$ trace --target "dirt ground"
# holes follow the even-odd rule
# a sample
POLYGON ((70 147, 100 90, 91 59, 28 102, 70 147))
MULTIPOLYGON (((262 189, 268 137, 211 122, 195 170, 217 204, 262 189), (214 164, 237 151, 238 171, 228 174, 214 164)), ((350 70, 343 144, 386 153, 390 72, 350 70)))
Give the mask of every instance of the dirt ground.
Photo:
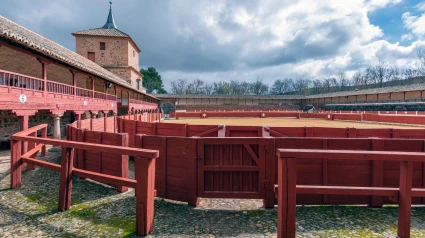
POLYGON ((405 125, 385 124, 372 123, 364 122, 342 121, 338 121, 315 119, 304 119, 282 118, 212 118, 198 119, 181 119, 175 120, 173 119, 161 121, 167 123, 185 123, 195 125, 216 125, 223 124, 227 125, 246 126, 264 126, 287 127, 318 127, 341 128, 353 127, 358 128, 402 128, 406 129, 411 128, 425 128, 424 126, 409 126, 405 125))

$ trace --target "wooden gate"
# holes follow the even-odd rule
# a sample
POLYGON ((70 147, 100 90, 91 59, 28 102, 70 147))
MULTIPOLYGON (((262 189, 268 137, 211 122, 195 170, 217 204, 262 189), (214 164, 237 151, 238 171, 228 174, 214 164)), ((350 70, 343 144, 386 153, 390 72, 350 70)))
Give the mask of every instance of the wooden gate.
POLYGON ((266 152, 270 152, 266 147, 265 139, 259 138, 198 138, 198 159, 198 196, 208 198, 228 198, 251 199, 265 199, 266 177, 266 152))

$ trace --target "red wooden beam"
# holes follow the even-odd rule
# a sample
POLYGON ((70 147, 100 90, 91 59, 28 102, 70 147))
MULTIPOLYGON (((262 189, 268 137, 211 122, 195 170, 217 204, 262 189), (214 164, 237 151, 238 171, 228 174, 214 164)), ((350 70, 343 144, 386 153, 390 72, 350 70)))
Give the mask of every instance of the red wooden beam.
POLYGON ((391 197, 392 196, 396 197, 398 194, 399 188, 377 187, 358 187, 336 186, 325 186, 303 185, 296 185, 296 194, 317 194, 340 195, 365 195, 369 196, 373 195, 380 196, 387 196, 391 197))
POLYGON ((16 134, 12 136, 12 140, 19 140, 31 142, 40 143, 56 146, 66 147, 84 150, 88 150, 100 152, 104 152, 106 150, 114 151, 114 153, 120 153, 125 155, 136 156, 142 157, 148 160, 153 159, 158 157, 158 151, 154 150, 138 149, 134 148, 117 146, 96 144, 94 143, 86 143, 60 140, 44 138, 37 138, 26 136, 20 136, 16 134))
POLYGON ((40 167, 45 168, 50 170, 59 172, 61 170, 61 166, 57 164, 52 163, 44 161, 34 158, 32 158, 22 157, 22 161, 25 163, 34 165, 40 167))
POLYGON ((110 184, 118 186, 124 186, 134 188, 136 188, 136 184, 137 184, 136 180, 125 178, 109 175, 90 171, 79 169, 74 168, 72 172, 74 176, 78 176, 77 177, 90 179, 104 183, 110 184))
POLYGON ((74 155, 74 149, 72 148, 64 148, 63 146, 62 150, 61 163, 60 177, 59 198, 58 209, 63 212, 64 211, 69 209, 71 204, 72 182, 72 175, 74 155))
POLYGON ((412 189, 412 181, 413 167, 413 163, 409 161, 401 161, 400 164, 400 180, 399 184, 400 188, 399 195, 398 223, 398 232, 397 230, 398 237, 405 238, 410 237, 410 229, 411 211, 412 189))
POLYGON ((402 161, 423 162, 425 159, 425 153, 417 152, 409 152, 387 151, 367 151, 345 150, 321 150, 299 149, 277 149, 277 157, 282 157, 304 159, 319 159, 326 158, 331 159, 350 160, 354 159, 361 160, 373 160, 396 161, 402 161))

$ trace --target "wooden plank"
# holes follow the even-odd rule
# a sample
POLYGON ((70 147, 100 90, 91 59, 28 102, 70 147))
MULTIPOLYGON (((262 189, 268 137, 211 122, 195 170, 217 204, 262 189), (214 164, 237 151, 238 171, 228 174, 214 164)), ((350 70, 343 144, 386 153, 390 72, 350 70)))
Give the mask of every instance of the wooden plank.
POLYGON ((154 206, 155 188, 154 190, 155 182, 155 159, 150 160, 146 160, 142 158, 136 157, 135 160, 135 168, 136 174, 135 174, 137 183, 136 188, 136 231, 137 235, 145 236, 152 232, 154 225, 154 206))
POLYGON ((296 185, 296 194, 321 194, 344 195, 365 195, 369 196, 373 195, 380 196, 397 196, 399 190, 398 188, 376 187, 357 187, 335 186, 324 186, 302 185, 296 185))
POLYGON ((79 169, 73 169, 73 175, 78 177, 90 179, 97 181, 100 181, 104 183, 113 184, 119 186, 124 186, 134 188, 136 187, 136 180, 109 175, 95 172, 79 169))
POLYGON ((409 161, 401 161, 400 164, 400 183, 399 200, 398 223, 398 229, 397 234, 399 237, 406 238, 410 237, 410 222, 411 218, 412 186, 412 177, 413 163, 409 161))
POLYGON ((57 171, 59 172, 61 170, 61 166, 60 165, 48 162, 36 159, 37 158, 23 157, 22 156, 22 161, 28 164, 32 164, 39 167, 46 168, 50 170, 57 171))
POLYGON ((60 179, 59 196, 58 209, 62 212, 69 209, 71 204, 72 179, 73 162, 74 156, 74 149, 70 148, 62 148, 60 179))
POLYGON ((116 153, 120 153, 125 155, 136 156, 146 159, 152 159, 158 157, 158 151, 152 150, 132 148, 129 148, 117 146, 109 146, 99 144, 91 143, 85 143, 69 141, 60 140, 45 138, 39 138, 24 136, 14 136, 14 140, 24 140, 30 142, 41 143, 49 145, 73 148, 85 150, 89 150, 98 152, 102 152, 106 150, 112 150, 116 153))
POLYGON ((258 156, 255 153, 252 148, 249 144, 243 144, 243 145, 248 152, 249 153, 256 164, 258 167, 260 163, 258 156))
POLYGON ((214 166, 208 165, 210 166, 204 166, 204 171, 214 171, 218 172, 231 171, 239 171, 243 172, 244 171, 249 172, 253 171, 257 171, 261 170, 257 167, 259 166, 224 166, 218 165, 214 166))
POLYGON ((197 182, 198 182, 197 173, 198 173, 197 166, 198 161, 197 156, 197 140, 193 139, 189 139, 189 144, 190 152, 187 160, 188 164, 187 168, 188 174, 187 178, 188 182, 188 195, 187 193, 188 205, 191 206, 196 207, 199 203, 200 201, 200 197, 196 194, 198 194, 197 187, 198 189, 197 182))
POLYGON ((21 141, 12 139, 11 144, 11 160, 10 168, 11 166, 10 172, 11 180, 10 178, 11 183, 11 187, 12 189, 21 187, 21 180, 22 168, 21 149, 22 143, 21 141))
POLYGON ((277 154, 280 157, 296 158, 301 159, 303 158, 318 159, 325 157, 329 159, 352 160, 352 159, 363 160, 377 160, 396 161, 400 161, 423 162, 425 159, 425 153, 411 152, 385 151, 366 151, 344 150, 320 150, 298 149, 278 149, 277 154))

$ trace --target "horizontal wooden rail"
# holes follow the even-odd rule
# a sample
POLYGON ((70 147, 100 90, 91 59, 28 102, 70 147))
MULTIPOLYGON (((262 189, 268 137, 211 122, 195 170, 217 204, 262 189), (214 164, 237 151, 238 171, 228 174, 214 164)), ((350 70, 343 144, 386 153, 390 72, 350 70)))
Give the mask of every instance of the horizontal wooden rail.
POLYGON ((61 168, 62 167, 58 164, 53 163, 40 160, 35 158, 25 157, 23 155, 22 160, 25 163, 34 165, 40 167, 59 172, 61 168))
POLYGON ((136 180, 125 178, 99 173, 94 172, 85 170, 79 169, 74 168, 72 172, 75 176, 83 178, 91 179, 96 181, 100 181, 104 183, 115 185, 120 185, 129 187, 136 188, 137 182, 136 180))
POLYGON ((325 158, 329 159, 350 160, 348 159, 365 160, 398 161, 424 162, 425 162, 425 153, 421 152, 411 152, 389 151, 370 151, 348 150, 324 150, 302 149, 277 149, 277 156, 281 158, 313 159, 321 159, 325 158))
POLYGON ((211 129, 197 134, 192 136, 193 137, 201 137, 205 135, 207 135, 213 132, 218 131, 224 128, 224 126, 222 125, 217 126, 219 127, 213 128, 211 129))
POLYGON ((363 151, 341 150, 328 150, 286 149, 278 149, 276 154, 279 158, 278 163, 278 237, 295 237, 296 233, 296 195, 299 194, 358 195, 389 196, 393 201, 396 196, 399 204, 398 215, 398 228, 397 233, 398 237, 405 238, 410 237, 410 226, 412 197, 425 195, 425 189, 412 189, 413 167, 413 162, 425 162, 425 153, 411 152, 385 151, 363 151), (344 160, 349 159, 373 161, 387 161, 400 162, 399 188, 374 187, 338 186, 324 186, 296 185, 297 173, 297 159, 331 159, 344 160))
POLYGON ((17 136, 27 136, 44 128, 47 128, 47 124, 42 124, 35 126, 26 130, 18 132, 13 135, 17 136))
POLYGON ((39 143, 51 145, 77 149, 94 151, 99 152, 112 151, 115 153, 126 155, 141 157, 145 159, 152 159, 158 157, 158 151, 154 150, 140 149, 135 148, 106 145, 91 143, 86 143, 70 141, 59 140, 55 139, 43 138, 38 138, 34 137, 17 135, 16 134, 12 136, 12 140, 17 140, 21 141, 39 143))

